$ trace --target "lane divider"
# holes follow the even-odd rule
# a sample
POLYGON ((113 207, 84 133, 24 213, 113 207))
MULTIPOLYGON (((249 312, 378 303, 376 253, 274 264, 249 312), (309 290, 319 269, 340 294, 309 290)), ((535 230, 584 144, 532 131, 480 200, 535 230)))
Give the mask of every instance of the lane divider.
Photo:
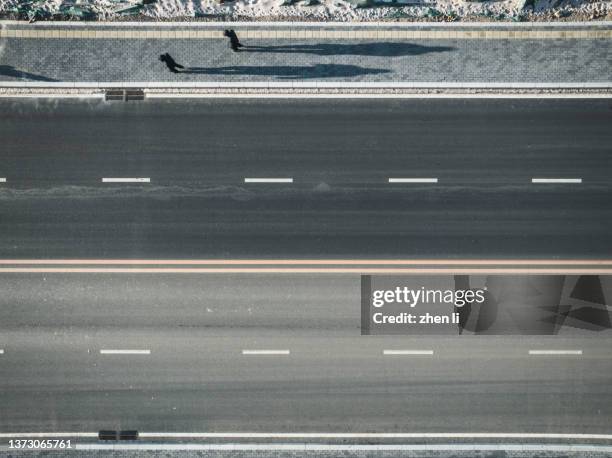
POLYGON ((101 349, 99 354, 110 355, 150 355, 151 351, 148 349, 101 349))
POLYGON ((567 183, 576 184, 582 184, 582 178, 532 178, 532 183, 537 184, 569 184, 567 183))
POLYGON ((105 183, 150 183, 150 178, 102 178, 102 182, 105 183))
POLYGON ((388 182, 391 183, 438 183, 438 178, 388 178, 388 182))
POLYGON ((293 183, 293 178, 244 178, 244 182, 247 183, 293 183))
POLYGON ((356 268, 338 268, 321 266, 301 268, 291 267, 191 267, 92 267, 0 267, 0 274, 13 273, 82 274, 100 274, 104 273, 125 274, 276 274, 353 274, 357 275, 396 274, 441 274, 455 275, 466 274, 483 275, 506 274, 521 274, 588 275, 612 275, 612 268, 535 268, 531 267, 523 268, 370 268, 366 267, 356 268))
POLYGON ((0 259, 0 265, 474 265, 479 266, 502 265, 583 265, 612 266, 612 259, 518 259, 370 259, 0 259))
POLYGON ((432 350, 383 350, 383 355, 434 355, 434 351, 432 350))
POLYGON ((290 350, 249 350, 243 349, 242 352, 243 355, 288 355, 290 354, 290 350))
POLYGON ((583 354, 582 350, 529 350, 529 355, 581 355, 583 354))

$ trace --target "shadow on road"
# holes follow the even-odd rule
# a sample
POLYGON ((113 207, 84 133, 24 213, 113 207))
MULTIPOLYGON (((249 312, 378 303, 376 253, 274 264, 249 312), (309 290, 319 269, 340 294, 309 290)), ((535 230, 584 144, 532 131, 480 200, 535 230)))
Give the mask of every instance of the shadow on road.
POLYGON ((13 66, 5 65, 0 65, 0 76, 6 76, 21 79, 25 79, 35 81, 55 82, 59 80, 57 80, 40 75, 38 75, 15 69, 13 66))
POLYGON ((367 68, 353 65, 331 64, 317 64, 310 66, 240 66, 218 67, 191 67, 181 73, 235 76, 240 75, 271 76, 275 76, 280 79, 302 79, 317 78, 340 77, 352 77, 362 75, 389 73, 389 69, 367 68))
POLYGON ((282 53, 294 53, 313 54, 322 56, 343 55, 376 56, 383 57, 394 57, 416 55, 438 52, 446 52, 455 49, 451 47, 441 46, 425 46, 408 43, 386 42, 376 43, 340 44, 336 43, 308 45, 262 46, 245 46, 241 52, 282 53))

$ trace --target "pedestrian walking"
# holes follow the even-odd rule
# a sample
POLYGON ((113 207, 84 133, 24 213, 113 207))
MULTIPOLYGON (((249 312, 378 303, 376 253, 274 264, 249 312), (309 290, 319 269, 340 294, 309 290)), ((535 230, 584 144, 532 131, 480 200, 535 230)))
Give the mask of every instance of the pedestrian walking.
POLYGON ((182 69, 185 67, 181 65, 176 62, 169 54, 170 53, 166 53, 159 56, 159 60, 165 63, 169 70, 174 73, 180 73, 177 69, 177 68, 182 69))
POLYGON ((240 48, 245 46, 241 44, 237 35, 233 29, 226 29, 224 32, 224 36, 228 37, 230 40, 230 46, 233 51, 237 52, 240 48))

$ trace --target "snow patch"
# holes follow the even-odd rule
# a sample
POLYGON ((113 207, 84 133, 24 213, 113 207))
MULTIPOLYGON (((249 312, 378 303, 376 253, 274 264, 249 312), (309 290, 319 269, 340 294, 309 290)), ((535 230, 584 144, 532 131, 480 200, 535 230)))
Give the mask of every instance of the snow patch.
POLYGON ((468 17, 480 17, 486 20, 503 19, 538 20, 537 15, 548 15, 550 19, 561 19, 574 14, 582 14, 584 19, 597 19, 611 16, 612 2, 592 0, 485 0, 479 1, 457 0, 233 0, 179 0, 0 0, 0 15, 16 14, 20 7, 22 15, 24 5, 51 15, 63 13, 68 14, 76 10, 88 10, 104 20, 120 19, 127 16, 135 16, 142 19, 163 20, 198 18, 233 20, 264 20, 285 19, 303 21, 368 21, 397 19, 402 20, 457 20, 468 17))

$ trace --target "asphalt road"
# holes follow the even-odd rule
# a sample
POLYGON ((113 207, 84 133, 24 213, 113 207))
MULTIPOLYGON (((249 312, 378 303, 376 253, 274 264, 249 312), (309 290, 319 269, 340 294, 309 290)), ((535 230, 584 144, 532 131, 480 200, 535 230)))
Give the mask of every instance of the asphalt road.
POLYGON ((102 429, 134 429, 151 432, 219 431, 224 432, 396 432, 609 433, 612 426, 612 340, 609 331, 572 336, 473 337, 367 337, 359 335, 359 276, 338 275, 213 275, 209 276, 147 275, 3 275, 0 309, 0 423, 0 432, 95 431, 102 429), (385 356, 385 349, 434 350, 434 355, 385 356), (583 350, 581 355, 528 355, 531 350, 583 350), (289 355, 242 355, 244 349, 290 350, 289 355), (100 354, 101 349, 150 349, 150 354, 100 354))
POLYGON ((612 198, 610 148, 612 141, 610 101, 602 100, 251 100, 148 101, 141 103, 108 103, 97 101, 12 100, 0 100, 1 176, 7 181, 0 184, 0 258, 172 258, 453 257, 527 257, 608 258, 612 250, 612 198), (101 183, 107 177, 150 177, 150 183, 101 183), (583 183, 533 184, 532 178, 581 178, 583 183), (438 183, 388 183, 389 178, 438 178, 438 183), (292 178, 294 183, 244 183, 245 178, 292 178))

